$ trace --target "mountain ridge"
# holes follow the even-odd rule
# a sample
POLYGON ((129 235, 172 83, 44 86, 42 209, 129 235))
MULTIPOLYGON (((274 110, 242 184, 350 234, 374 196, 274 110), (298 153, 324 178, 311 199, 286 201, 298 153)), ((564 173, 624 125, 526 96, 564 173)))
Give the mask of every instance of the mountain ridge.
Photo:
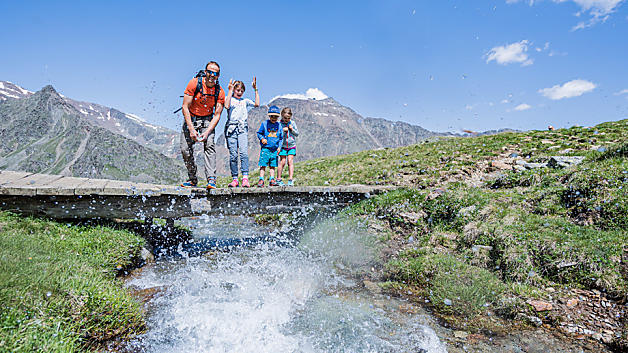
POLYGON ((156 183, 176 183, 185 177, 182 163, 141 145, 132 140, 91 123, 71 104, 54 89, 50 84, 22 99, 3 100, 0 105, 0 168, 4 169, 73 176, 125 180, 156 183))
MULTIPOLYGON (((133 114, 125 113, 115 108, 108 107, 100 104, 75 100, 71 98, 59 94, 60 97, 75 108, 81 114, 95 125, 99 126, 118 134, 131 139, 147 147, 157 151, 169 157, 178 157, 180 153, 178 148, 179 136, 180 132, 175 131, 162 126, 149 123, 133 114)), ((35 93, 25 89, 9 81, 0 81, 0 102, 10 99, 18 99, 27 98, 35 93)))
MULTIPOLYGON (((297 138, 298 154, 297 160, 306 160, 320 157, 338 155, 362 151, 368 149, 389 148, 415 144, 431 138, 446 136, 476 136, 476 133, 464 135, 449 133, 434 132, 413 124, 379 118, 362 116, 349 107, 343 105, 330 96, 324 99, 312 99, 290 98, 278 96, 267 104, 251 110, 249 114, 249 129, 248 136, 250 165, 255 167, 260 147, 255 133, 266 116, 268 104, 293 108, 293 118, 302 134, 297 138)), ((181 160, 179 145, 180 132, 146 122, 140 117, 98 104, 74 100, 57 93, 59 99, 72 107, 90 123, 132 140, 143 146, 169 157, 181 160)), ((217 171, 219 175, 229 175, 229 154, 226 146, 224 134, 221 128, 216 132, 217 156, 217 171)), ((0 102, 31 97, 34 93, 7 81, 0 81, 0 102)), ((202 167, 201 148, 196 146, 197 163, 202 167)), ((513 130, 501 129, 477 134, 489 134, 513 130)), ((221 124, 227 119, 225 112, 221 118, 221 124)))

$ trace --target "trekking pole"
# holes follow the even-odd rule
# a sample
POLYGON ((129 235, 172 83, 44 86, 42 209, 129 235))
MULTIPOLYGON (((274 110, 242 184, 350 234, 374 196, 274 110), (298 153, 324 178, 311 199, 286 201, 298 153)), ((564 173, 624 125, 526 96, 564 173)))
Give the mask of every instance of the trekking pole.
MULTIPOLYGON (((178 109, 173 112, 173 114, 177 114, 178 112, 182 110, 182 107, 178 109)), ((182 98, 185 96, 180 96, 182 98)))

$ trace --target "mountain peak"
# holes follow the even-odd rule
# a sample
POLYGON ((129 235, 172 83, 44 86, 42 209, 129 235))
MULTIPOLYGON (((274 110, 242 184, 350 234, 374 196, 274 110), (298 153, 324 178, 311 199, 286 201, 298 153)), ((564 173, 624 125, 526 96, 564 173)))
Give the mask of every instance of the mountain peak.
POLYGON ((65 101, 52 85, 46 85, 40 90, 34 93, 32 97, 36 99, 42 99, 58 101, 63 103, 66 104, 65 101))
POLYGON ((36 104, 38 105, 42 104, 50 109, 60 108, 71 114, 80 115, 80 113, 75 108, 65 101, 65 100, 55 89, 52 85, 47 85, 26 99, 32 104, 36 104))

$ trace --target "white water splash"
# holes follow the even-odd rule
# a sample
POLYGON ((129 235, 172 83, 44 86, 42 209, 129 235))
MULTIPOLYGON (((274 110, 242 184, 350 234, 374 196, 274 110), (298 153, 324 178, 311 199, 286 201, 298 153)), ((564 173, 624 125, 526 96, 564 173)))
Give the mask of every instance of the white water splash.
MULTIPOLYGON (((429 352, 446 352, 444 347, 430 328, 411 318, 404 322, 388 317, 388 310, 376 300, 361 292, 361 287, 352 280, 341 276, 326 260, 292 247, 264 243, 248 248, 238 248, 230 252, 220 252, 206 256, 161 262, 144 270, 140 277, 129 281, 130 286, 142 289, 162 286, 166 288, 152 300, 149 309, 148 332, 132 342, 128 348, 148 352, 381 352, 399 352, 425 350, 429 352)), ((251 226, 247 227, 238 219, 238 228, 249 235, 251 226)))

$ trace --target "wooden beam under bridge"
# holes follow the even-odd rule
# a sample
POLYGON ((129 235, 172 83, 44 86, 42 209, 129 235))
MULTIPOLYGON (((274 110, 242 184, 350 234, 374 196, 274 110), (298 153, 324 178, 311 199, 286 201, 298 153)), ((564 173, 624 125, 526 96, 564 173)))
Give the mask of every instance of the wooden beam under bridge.
POLYGON ((43 216, 62 219, 111 218, 176 218, 207 214, 239 215, 246 214, 264 214, 285 213, 297 210, 310 210, 342 207, 391 189, 384 187, 358 185, 325 187, 298 187, 291 186, 256 188, 237 188, 206 190, 202 188, 182 188, 178 186, 138 183, 112 180, 80 178, 9 171, 0 171, 0 209, 26 214, 43 216))

